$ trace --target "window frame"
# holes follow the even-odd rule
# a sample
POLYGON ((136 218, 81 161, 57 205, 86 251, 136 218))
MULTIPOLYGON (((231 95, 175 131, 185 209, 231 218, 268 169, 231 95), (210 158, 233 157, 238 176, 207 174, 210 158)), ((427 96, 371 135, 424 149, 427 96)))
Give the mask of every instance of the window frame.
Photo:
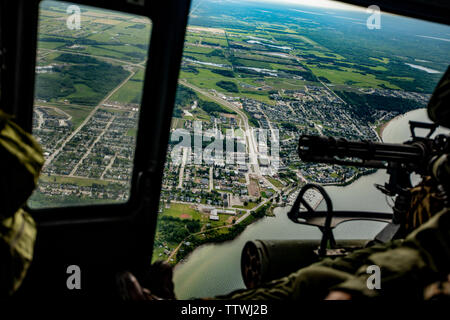
MULTIPOLYGON (((111 2, 103 0, 71 0, 66 2, 139 15, 149 18, 152 24, 144 80, 142 98, 139 113, 138 126, 129 198, 127 202, 114 204, 91 204, 34 209, 26 207, 41 227, 78 223, 89 223, 135 219, 137 215, 153 215, 155 221, 159 203, 163 167, 166 156, 166 147, 169 139, 170 125, 174 103, 182 54, 190 0, 168 0, 163 2, 155 1, 124 0, 111 2)), ((16 53, 15 67, 9 75, 14 74, 14 81, 10 81, 11 94, 2 100, 2 105, 9 105, 8 111, 14 114, 18 123, 31 133, 34 101, 35 67, 36 62, 39 9, 40 0, 27 1, 19 0, 16 9, 17 14, 15 36, 18 41, 12 43, 16 53)))

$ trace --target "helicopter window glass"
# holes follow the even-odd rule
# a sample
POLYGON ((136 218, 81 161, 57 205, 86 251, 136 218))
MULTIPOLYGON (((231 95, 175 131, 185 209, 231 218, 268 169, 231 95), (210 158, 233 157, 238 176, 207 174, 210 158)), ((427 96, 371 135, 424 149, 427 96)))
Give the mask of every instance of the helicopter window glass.
MULTIPOLYGON (((308 182, 323 185, 332 198, 334 210, 350 210, 392 212, 392 201, 374 187, 375 183, 384 185, 389 178, 385 171, 347 166, 301 162, 297 153, 299 136, 304 134, 340 137, 350 140, 364 140, 402 143, 410 138, 408 120, 428 121, 425 108, 435 86, 447 68, 450 60, 450 27, 428 22, 355 7, 331 1, 234 1, 194 0, 192 2, 172 122, 171 135, 164 175, 153 260, 162 259, 176 266, 174 280, 178 298, 186 298, 225 293, 243 286, 238 266, 240 254, 245 241, 259 239, 312 239, 321 236, 317 228, 292 224, 286 215, 300 188, 308 182), (235 239, 221 246, 215 243, 235 239), (215 288, 208 279, 214 279, 215 288)), ((337 236, 348 239, 370 238, 382 228, 382 223, 354 223, 337 231, 337 236)), ((326 210, 321 196, 314 192, 307 196, 312 208, 326 210)))
POLYGON ((147 17, 58 1, 42 1, 39 10, 39 19, 33 127, 33 133, 42 146, 46 160, 38 186, 27 204, 32 208, 67 206, 74 205, 126 202, 129 197, 139 114, 152 23, 147 17))

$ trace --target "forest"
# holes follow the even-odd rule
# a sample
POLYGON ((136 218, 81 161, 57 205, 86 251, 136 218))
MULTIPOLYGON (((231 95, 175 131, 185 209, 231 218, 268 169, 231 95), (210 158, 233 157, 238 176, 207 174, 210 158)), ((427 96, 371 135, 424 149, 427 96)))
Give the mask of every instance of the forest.
POLYGON ((347 91, 335 91, 338 95, 348 103, 352 107, 354 114, 362 120, 371 122, 375 122, 374 113, 375 110, 383 110, 391 112, 396 112, 402 114, 412 110, 425 107, 417 101, 403 98, 383 96, 372 94, 359 94, 347 91))
POLYGON ((120 66, 115 66, 88 56, 66 54, 62 54, 54 60, 64 62, 64 65, 54 66, 52 72, 37 74, 36 85, 36 97, 40 99, 50 100, 68 99, 71 103, 92 106, 98 104, 104 96, 120 84, 129 73, 120 66))

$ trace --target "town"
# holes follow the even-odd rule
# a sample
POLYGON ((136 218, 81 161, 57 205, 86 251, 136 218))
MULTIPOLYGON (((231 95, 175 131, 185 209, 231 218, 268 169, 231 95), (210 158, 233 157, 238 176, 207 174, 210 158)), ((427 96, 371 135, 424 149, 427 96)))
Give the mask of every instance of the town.
MULTIPOLYGON (((191 24, 187 31, 161 191, 153 259, 163 259, 173 264, 184 261, 189 253, 202 244, 233 239, 248 225, 263 217, 273 215, 274 207, 290 205, 301 187, 308 182, 326 185, 345 185, 374 170, 301 162, 296 153, 300 135, 323 135, 355 140, 381 141, 383 125, 405 112, 425 106, 430 96, 426 86, 428 74, 416 81, 412 76, 414 71, 405 63, 396 61, 396 56, 369 57, 361 64, 356 55, 343 56, 299 31, 279 32, 277 23, 261 22, 264 26, 249 30, 230 19, 227 26, 209 27, 191 24), (420 88, 410 83, 421 81, 420 88)), ((135 149, 151 26, 151 22, 143 18, 122 13, 97 11, 86 8, 83 12, 83 27, 79 30, 67 30, 59 17, 65 15, 65 5, 49 1, 41 9, 33 131, 44 150, 46 161, 38 187, 28 204, 33 208, 128 202, 130 197, 135 149)), ((307 195, 313 207, 317 207, 323 199, 313 191, 307 195)))

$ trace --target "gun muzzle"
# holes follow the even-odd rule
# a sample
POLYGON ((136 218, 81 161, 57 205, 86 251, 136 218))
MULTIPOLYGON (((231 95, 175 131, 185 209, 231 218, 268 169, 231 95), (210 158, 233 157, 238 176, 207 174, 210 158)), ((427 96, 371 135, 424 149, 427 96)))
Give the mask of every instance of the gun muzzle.
POLYGON ((299 140, 298 153, 301 160, 307 162, 316 162, 345 165, 371 167, 374 168, 387 168, 387 163, 392 162, 407 164, 414 164, 415 167, 424 162, 426 153, 426 145, 421 143, 403 144, 399 144, 383 143, 367 141, 349 141, 343 138, 337 138, 321 136, 302 135, 299 140))

